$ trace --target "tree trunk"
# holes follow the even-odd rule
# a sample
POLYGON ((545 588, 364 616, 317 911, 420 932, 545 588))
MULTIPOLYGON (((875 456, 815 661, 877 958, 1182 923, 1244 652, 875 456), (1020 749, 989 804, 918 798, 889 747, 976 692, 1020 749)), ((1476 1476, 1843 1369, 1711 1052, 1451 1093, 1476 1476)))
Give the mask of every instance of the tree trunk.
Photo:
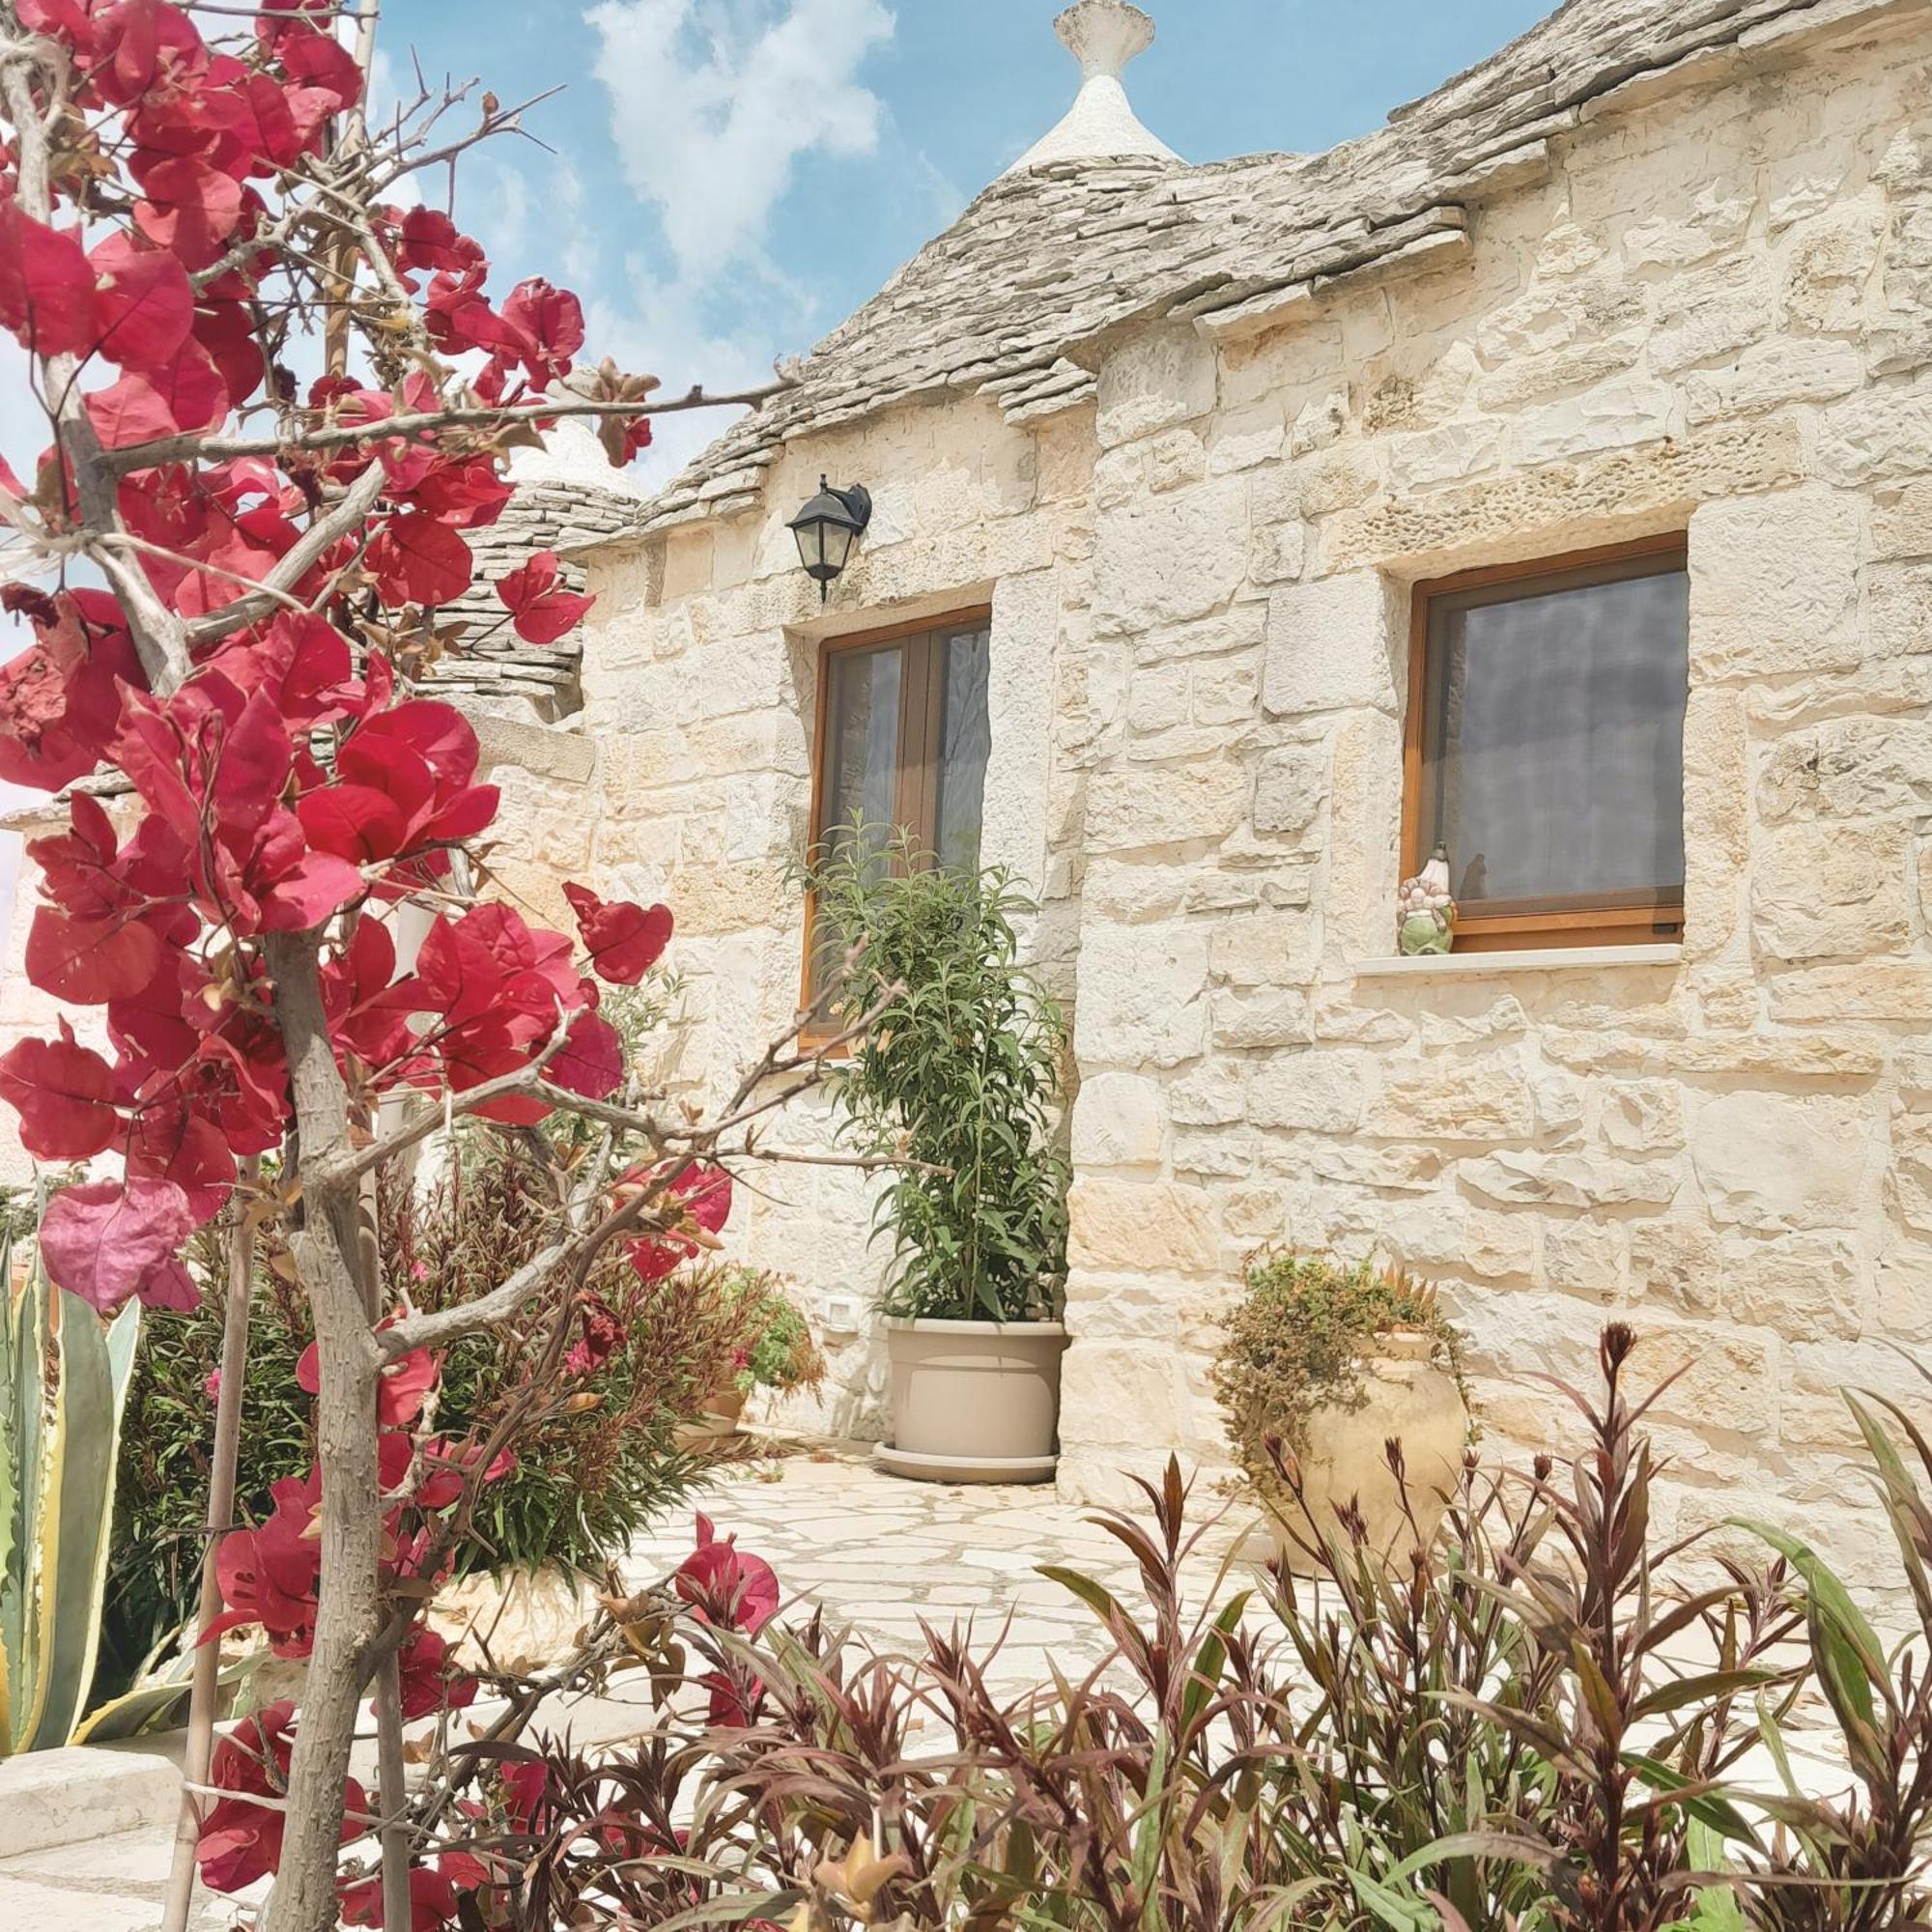
MULTIPOLYGON (((377 1415, 379 1350, 364 1310, 358 1252, 358 1203, 354 1184, 326 1193, 304 1190, 304 1225, 295 1247, 298 1272, 311 1308, 319 1350, 321 1387, 316 1411, 322 1489, 322 1573, 324 1580, 290 1775, 287 1822, 280 1870, 261 1921, 264 1932, 330 1932, 338 1921, 336 1878, 344 1787, 371 1648, 381 1620, 378 1572, 382 1524, 377 1415)), ((350 1151, 349 1101, 328 1039, 318 968, 319 937, 272 934, 267 942, 277 1021, 286 1047, 302 1160, 316 1164, 345 1157, 350 1151)))

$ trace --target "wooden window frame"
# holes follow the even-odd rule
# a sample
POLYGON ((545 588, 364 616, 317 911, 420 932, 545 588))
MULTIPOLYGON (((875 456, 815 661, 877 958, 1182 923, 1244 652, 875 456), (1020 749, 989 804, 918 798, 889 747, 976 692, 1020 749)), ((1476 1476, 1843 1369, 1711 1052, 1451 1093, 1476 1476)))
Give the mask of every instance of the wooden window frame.
MULTIPOLYGON (((900 760, 895 824, 910 829, 923 850, 936 848, 946 692, 942 663, 943 634, 991 627, 991 605, 980 605, 821 639, 818 647, 808 851, 815 855, 827 827, 823 824, 829 777, 829 733, 833 667, 838 657, 928 638, 927 649, 903 654, 899 729, 900 760), (908 747, 916 748, 917 756, 906 756, 908 747)), ((808 1012, 813 997, 812 977, 816 916, 815 895, 807 894, 799 1011, 808 1012)), ((833 1036, 821 1026, 808 1026, 800 1036, 805 1045, 822 1045, 833 1036)))
MULTIPOLYGON (((1433 606, 1442 598, 1525 581, 1610 569, 1638 559, 1657 561, 1662 576, 1669 565, 1688 570, 1688 536, 1677 533, 1473 570, 1416 583, 1412 589, 1407 712, 1405 726, 1403 818, 1401 830, 1401 876, 1407 879, 1419 872, 1428 856, 1421 850, 1426 759, 1428 672, 1433 606)), ((1458 918, 1454 951, 1467 952, 1674 943, 1682 938, 1686 905, 1681 892, 1621 896, 1621 902, 1458 918)))

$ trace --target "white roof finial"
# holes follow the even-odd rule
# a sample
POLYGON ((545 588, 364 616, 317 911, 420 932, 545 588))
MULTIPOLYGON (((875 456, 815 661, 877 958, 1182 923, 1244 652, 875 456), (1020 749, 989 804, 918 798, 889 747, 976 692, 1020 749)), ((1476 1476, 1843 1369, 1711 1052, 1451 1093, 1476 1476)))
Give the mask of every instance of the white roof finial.
POLYGON ((1058 16, 1054 27, 1059 39, 1080 62, 1085 78, 1103 75, 1121 79, 1126 66, 1151 44, 1156 35, 1153 20, 1140 9, 1122 0, 1080 0, 1058 16))
POLYGON ((1057 36, 1081 64, 1084 83, 1071 110, 1060 124, 1007 172, 1014 173, 1058 161, 1131 157, 1171 160, 1179 158, 1137 119, 1121 79, 1126 65, 1151 45, 1156 33, 1151 16, 1125 0, 1078 0, 1055 20, 1057 36))

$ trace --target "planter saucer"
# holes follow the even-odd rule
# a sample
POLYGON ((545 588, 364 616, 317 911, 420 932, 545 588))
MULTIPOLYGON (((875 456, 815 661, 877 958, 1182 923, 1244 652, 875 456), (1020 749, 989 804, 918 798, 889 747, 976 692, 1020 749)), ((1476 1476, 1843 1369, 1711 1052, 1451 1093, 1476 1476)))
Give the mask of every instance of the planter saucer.
POLYGON ((873 1452, 877 1463, 889 1473, 910 1480, 955 1485, 1039 1485, 1053 1480, 1057 1463, 1057 1456, 1012 1458, 952 1457, 937 1454, 901 1451, 882 1443, 873 1452))

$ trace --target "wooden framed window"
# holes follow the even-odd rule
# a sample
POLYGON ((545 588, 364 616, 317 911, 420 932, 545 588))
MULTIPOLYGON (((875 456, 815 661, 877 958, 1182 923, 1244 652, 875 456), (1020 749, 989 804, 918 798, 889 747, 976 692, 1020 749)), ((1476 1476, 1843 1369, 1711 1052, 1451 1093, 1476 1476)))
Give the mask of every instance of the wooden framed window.
MULTIPOLYGON (((814 851, 856 823, 875 830, 882 845, 894 830, 908 833, 916 848, 947 867, 977 869, 980 862, 984 781, 991 748, 989 691, 991 611, 983 607, 937 619, 829 639, 820 648, 811 833, 814 851)), ((810 1007, 829 936, 816 934, 813 909, 808 905, 804 1003, 810 1007)))
POLYGON ((1459 951, 1655 942, 1679 937, 1684 918, 1683 739, 1689 682, 1689 581, 1685 539, 1676 537, 1463 575, 1416 586, 1406 757, 1403 872, 1412 876, 1441 842, 1448 850, 1459 951))

